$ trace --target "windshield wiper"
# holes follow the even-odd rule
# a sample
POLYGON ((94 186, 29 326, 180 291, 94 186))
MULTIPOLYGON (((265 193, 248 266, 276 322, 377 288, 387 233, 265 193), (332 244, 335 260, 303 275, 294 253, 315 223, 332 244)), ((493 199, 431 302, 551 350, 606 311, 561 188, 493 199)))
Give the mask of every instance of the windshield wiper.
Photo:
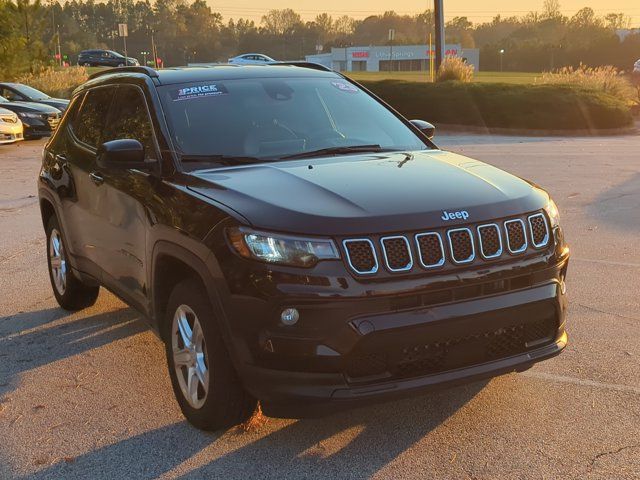
POLYGON ((281 159, 297 159, 319 157, 327 155, 336 155, 366 152, 376 152, 393 151, 393 149, 386 149, 377 144, 370 144, 368 145, 342 146, 325 148, 281 157, 281 159))
POLYGON ((209 155, 185 155, 180 156, 182 162, 189 163, 218 163, 226 165, 250 164, 270 161, 267 159, 263 159, 247 156, 233 156, 217 154, 209 155))

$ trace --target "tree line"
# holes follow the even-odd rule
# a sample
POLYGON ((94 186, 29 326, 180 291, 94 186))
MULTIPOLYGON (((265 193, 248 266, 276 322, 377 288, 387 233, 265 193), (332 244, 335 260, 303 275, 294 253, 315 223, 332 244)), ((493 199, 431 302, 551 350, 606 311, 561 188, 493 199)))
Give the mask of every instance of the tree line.
MULTIPOLYGON (((225 19, 203 0, 112 0, 101 2, 93 0, 73 0, 62 3, 56 0, 0 0, 0 73, 5 75, 55 63, 56 46, 72 65, 79 51, 91 48, 105 48, 122 51, 122 39, 118 37, 117 24, 127 22, 129 35, 127 39, 128 54, 143 61, 143 52, 151 52, 151 36, 155 41, 157 51, 165 66, 183 65, 190 62, 222 61, 239 53, 260 52, 278 59, 299 59, 316 51, 319 44, 326 53, 333 46, 388 45, 388 29, 396 29, 395 44, 424 44, 434 29, 433 13, 429 10, 415 15, 400 15, 390 11, 358 20, 345 16, 333 16, 324 12, 307 21, 292 9, 269 10, 258 23, 245 19, 225 19)), ((562 15, 558 0, 545 0, 542 11, 519 16, 504 17, 498 14, 490 22, 474 23, 464 16, 453 18, 446 23, 446 41, 480 49, 481 70, 504 69, 518 71, 542 71, 581 63, 592 66, 608 64, 627 70, 640 55, 640 35, 631 35, 621 42, 615 32, 630 25, 630 19, 621 12, 599 16, 587 6, 571 16, 562 15)))

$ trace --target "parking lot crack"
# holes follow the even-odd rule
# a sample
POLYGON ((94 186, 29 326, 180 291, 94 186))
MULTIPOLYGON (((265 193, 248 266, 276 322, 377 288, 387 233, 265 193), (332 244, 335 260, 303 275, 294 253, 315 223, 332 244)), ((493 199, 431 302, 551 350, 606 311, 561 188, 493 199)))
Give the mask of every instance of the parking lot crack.
POLYGON ((640 448, 640 444, 630 445, 624 446, 614 450, 611 450, 599 453, 591 459, 589 467, 589 471, 593 471, 592 470, 595 464, 598 460, 606 456, 611 455, 615 455, 629 449, 640 448))
POLYGON ((638 322, 640 321, 640 318, 623 315, 615 312, 611 312, 604 310, 578 302, 575 302, 575 304, 584 308, 588 310, 603 314, 609 315, 628 320, 632 320, 638 322))

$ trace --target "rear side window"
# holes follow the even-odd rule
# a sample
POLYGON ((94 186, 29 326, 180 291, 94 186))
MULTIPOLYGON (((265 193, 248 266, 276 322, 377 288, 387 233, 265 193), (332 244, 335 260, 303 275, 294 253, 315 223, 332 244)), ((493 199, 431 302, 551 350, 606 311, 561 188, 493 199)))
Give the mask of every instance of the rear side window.
POLYGON ((100 143, 110 105, 114 92, 114 88, 109 87, 90 90, 86 95, 78 113, 74 117, 72 123, 72 128, 75 135, 81 142, 92 147, 96 148, 100 143))
POLYGON ((107 126, 102 140, 103 142, 120 139, 133 139, 137 140, 145 147, 145 158, 156 158, 155 151, 153 145, 152 128, 143 94, 137 87, 131 86, 120 86, 118 88, 107 126))

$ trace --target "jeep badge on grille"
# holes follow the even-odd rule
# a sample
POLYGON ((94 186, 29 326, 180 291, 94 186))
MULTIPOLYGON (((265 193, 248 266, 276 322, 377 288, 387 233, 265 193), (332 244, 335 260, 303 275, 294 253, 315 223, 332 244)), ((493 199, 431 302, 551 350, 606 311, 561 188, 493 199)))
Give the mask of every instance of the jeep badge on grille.
POLYGON ((443 211, 443 215, 441 216, 442 220, 447 221, 457 219, 463 219, 465 220, 469 218, 469 213, 465 210, 461 210, 463 211, 459 211, 451 212, 443 211))

